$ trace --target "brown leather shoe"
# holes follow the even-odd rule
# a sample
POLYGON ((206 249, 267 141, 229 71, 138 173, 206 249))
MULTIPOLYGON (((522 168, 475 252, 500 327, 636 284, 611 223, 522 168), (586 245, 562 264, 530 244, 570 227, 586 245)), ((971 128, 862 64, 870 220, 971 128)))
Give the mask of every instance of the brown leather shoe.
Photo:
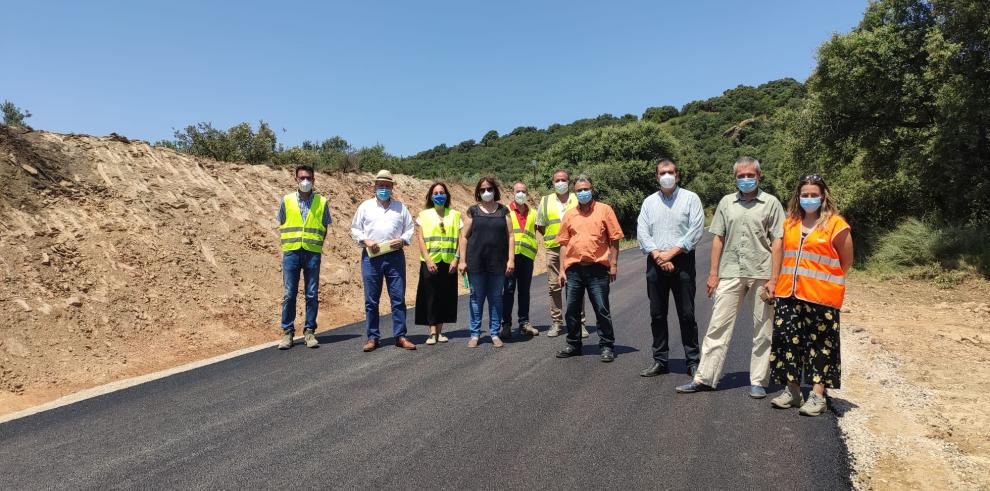
POLYGON ((378 346, 378 341, 375 339, 368 339, 368 340, 363 347, 363 351, 365 352, 369 352, 375 350, 378 346))
POLYGON ((398 337, 395 342, 395 346, 400 347, 407 350, 416 350, 416 345, 410 341, 405 337, 398 337))

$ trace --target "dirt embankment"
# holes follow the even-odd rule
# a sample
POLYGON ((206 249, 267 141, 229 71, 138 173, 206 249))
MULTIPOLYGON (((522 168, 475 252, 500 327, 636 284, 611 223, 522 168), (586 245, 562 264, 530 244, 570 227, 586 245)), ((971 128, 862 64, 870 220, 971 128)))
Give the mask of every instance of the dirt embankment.
POLYGON ((843 389, 833 392, 836 409, 841 416, 839 421, 852 456, 858 489, 896 490, 907 489, 990 489, 990 393, 983 387, 990 376, 990 283, 976 279, 947 290, 917 281, 875 281, 861 274, 852 277, 842 321, 843 389))
MULTIPOLYGON (((149 372, 276 339, 282 290, 276 213, 280 197, 294 188, 291 170, 225 163, 193 157, 113 135, 105 137, 17 131, 0 127, 0 306, 0 414, 12 412, 91 386, 149 372)), ((372 195, 371 174, 317 174, 316 191, 329 195, 334 221, 322 262, 319 324, 323 330, 364 318, 358 249, 349 236, 349 223, 359 203, 372 195)), ((398 175, 394 194, 416 213, 422 208, 428 182, 398 175)), ((409 248, 407 302, 414 302, 418 255, 409 248)), ((451 188, 456 208, 463 210, 473 199, 473 190, 461 185, 451 188)))

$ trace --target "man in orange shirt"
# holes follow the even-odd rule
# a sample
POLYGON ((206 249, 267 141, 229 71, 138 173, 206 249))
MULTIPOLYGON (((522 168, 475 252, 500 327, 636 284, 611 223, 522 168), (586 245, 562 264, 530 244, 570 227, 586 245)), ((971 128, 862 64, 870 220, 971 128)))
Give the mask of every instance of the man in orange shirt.
POLYGON ((613 210, 609 205, 593 200, 592 180, 584 174, 575 179, 575 193, 579 204, 564 215, 557 239, 561 246, 560 285, 566 285, 566 301, 565 320, 567 328, 567 346, 556 354, 557 359, 582 355, 581 316, 584 295, 586 290, 596 316, 602 362, 612 362, 615 357, 613 348, 614 336, 609 304, 610 283, 616 279, 619 241, 624 235, 613 210))

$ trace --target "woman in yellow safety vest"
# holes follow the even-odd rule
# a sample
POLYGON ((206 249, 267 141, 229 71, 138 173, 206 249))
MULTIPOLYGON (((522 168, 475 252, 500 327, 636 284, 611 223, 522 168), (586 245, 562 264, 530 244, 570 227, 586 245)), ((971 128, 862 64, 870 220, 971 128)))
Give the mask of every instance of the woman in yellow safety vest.
POLYGON ((426 345, 433 345, 438 342, 447 342, 448 338, 441 333, 444 323, 455 323, 457 319, 457 268, 459 260, 457 249, 462 225, 461 214, 451 208, 451 197, 447 186, 441 182, 436 182, 430 186, 425 199, 425 209, 418 214, 416 222, 421 265, 416 300, 415 325, 429 325, 429 336, 426 341, 426 345))
POLYGON ((827 409, 825 388, 839 388, 841 375, 839 316, 844 296, 846 274, 853 263, 853 243, 849 224, 839 215, 828 187, 821 176, 812 174, 801 178, 788 205, 788 216, 785 222, 782 261, 776 261, 778 270, 774 272, 775 321, 770 359, 771 379, 774 383, 786 384, 788 388, 770 402, 777 408, 800 408, 800 413, 809 416, 821 415, 827 409), (807 401, 803 401, 800 386, 802 379, 813 386, 807 401))

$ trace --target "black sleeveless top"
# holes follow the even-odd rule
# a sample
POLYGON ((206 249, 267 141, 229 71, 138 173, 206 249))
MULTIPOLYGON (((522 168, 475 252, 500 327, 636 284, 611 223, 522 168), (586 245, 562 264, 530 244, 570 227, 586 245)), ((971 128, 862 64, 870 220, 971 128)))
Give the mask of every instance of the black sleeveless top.
POLYGON ((467 214, 472 220, 470 236, 467 241, 467 267, 469 273, 505 274, 508 257, 508 237, 509 231, 505 220, 509 210, 506 206, 499 204, 495 212, 490 214, 485 212, 477 204, 468 208, 467 214))

